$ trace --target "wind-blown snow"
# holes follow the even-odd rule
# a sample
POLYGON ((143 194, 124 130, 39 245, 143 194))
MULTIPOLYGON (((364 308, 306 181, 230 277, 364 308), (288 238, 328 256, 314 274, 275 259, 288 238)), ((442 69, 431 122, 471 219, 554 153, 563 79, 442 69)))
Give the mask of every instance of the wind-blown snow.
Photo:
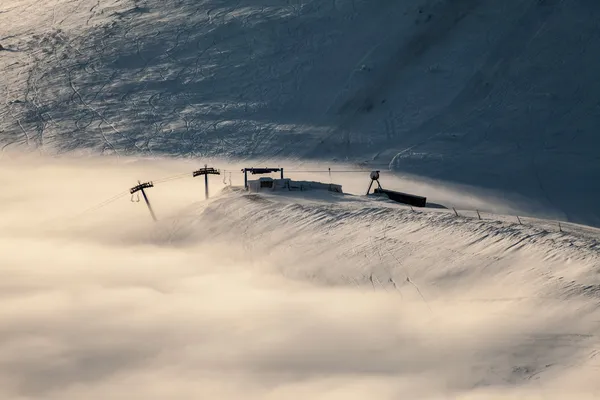
POLYGON ((0 102, 0 142, 7 148, 31 147, 51 153, 78 152, 116 154, 236 157, 267 160, 275 156, 330 161, 334 159, 389 165, 400 173, 526 198, 563 220, 600 226, 600 189, 597 129, 600 122, 599 86, 600 52, 600 2, 569 0, 387 0, 383 1, 349 0, 322 1, 192 0, 165 1, 155 0, 83 0, 79 1, 9 0, 0 4, 0 42, 6 50, 0 52, 0 87, 5 101, 0 102))
POLYGON ((0 247, 2 251, 0 291, 0 397, 8 399, 111 399, 146 398, 293 399, 500 398, 590 399, 599 396, 598 325, 598 234, 571 226, 562 233, 528 221, 525 225, 494 219, 457 218, 447 210, 418 210, 364 197, 309 193, 292 197, 284 194, 248 195, 228 187, 217 195, 220 177, 210 180, 214 196, 209 202, 195 201, 203 195, 202 184, 192 178, 165 182, 147 191, 161 221, 154 225, 143 203, 130 203, 128 195, 101 208, 79 213, 139 179, 176 175, 190 168, 186 161, 122 162, 35 159, 28 157, 2 161, 0 176, 0 247))

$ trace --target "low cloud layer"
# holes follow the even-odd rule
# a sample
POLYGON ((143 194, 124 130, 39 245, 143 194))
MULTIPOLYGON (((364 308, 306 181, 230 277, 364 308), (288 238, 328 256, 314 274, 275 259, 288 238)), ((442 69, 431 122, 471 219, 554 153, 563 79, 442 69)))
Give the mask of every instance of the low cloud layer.
MULTIPOLYGON (((175 175, 190 168, 185 162, 121 163, 15 159, 3 162, 0 178, 4 190, 0 196, 0 274, 0 397, 7 399, 308 399, 419 398, 423 399, 572 398, 585 399, 600 394, 594 374, 598 373, 595 302, 582 297, 542 299, 541 293, 552 293, 551 284, 530 271, 543 267, 562 272, 563 259, 545 261, 543 255, 505 254, 492 248, 475 252, 476 244, 439 243, 438 251, 461 252, 451 267, 449 257, 426 259, 427 249, 417 248, 429 234, 404 254, 413 282, 402 282, 396 260, 361 250, 357 244, 369 217, 356 218, 351 210, 345 224, 324 230, 319 224, 291 225, 298 211, 279 227, 265 218, 243 225, 260 206, 217 197, 212 203, 196 202, 204 196, 201 181, 173 182, 169 189, 153 188, 151 199, 162 220, 154 225, 142 203, 131 203, 127 196, 89 213, 79 213, 140 179, 175 175), (361 281, 369 271, 388 271, 396 280, 394 289, 383 272, 376 283, 361 281), (482 268, 478 261, 498 256, 498 267, 482 268), (294 242, 285 238, 294 232, 294 242)), ((579 260, 571 271, 587 272, 586 260, 579 260)), ((437 239, 459 236, 441 232, 437 239)))

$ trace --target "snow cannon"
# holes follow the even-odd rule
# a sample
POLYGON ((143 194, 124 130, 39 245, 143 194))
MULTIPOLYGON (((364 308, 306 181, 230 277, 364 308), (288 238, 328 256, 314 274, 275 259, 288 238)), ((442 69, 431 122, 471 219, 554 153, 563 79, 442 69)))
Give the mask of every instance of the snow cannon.
POLYGON ((395 191, 384 189, 381 185, 379 181, 380 175, 380 171, 377 170, 370 173, 371 182, 367 191, 368 196, 374 183, 376 182, 378 186, 374 191, 374 195, 380 195, 385 196, 391 200, 401 203, 417 207, 426 207, 426 197, 419 196, 411 194, 395 191))

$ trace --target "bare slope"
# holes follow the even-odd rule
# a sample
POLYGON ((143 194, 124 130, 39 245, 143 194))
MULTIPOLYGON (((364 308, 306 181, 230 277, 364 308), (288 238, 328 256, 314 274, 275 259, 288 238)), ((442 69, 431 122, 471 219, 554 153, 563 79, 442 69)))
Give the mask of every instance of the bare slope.
POLYGON ((22 1, 3 2, 0 11, 0 41, 7 50, 0 52, 1 85, 4 99, 0 104, 0 139, 3 146, 28 146, 54 153, 87 150, 109 154, 159 154, 199 156, 336 158, 390 165, 397 171, 496 191, 499 196, 521 195, 541 203, 544 210, 569 221, 600 225, 600 182, 595 130, 600 122, 599 87, 596 71, 600 70, 600 2, 578 0, 466 0, 378 1, 376 6, 365 0, 309 1, 157 1, 22 1))

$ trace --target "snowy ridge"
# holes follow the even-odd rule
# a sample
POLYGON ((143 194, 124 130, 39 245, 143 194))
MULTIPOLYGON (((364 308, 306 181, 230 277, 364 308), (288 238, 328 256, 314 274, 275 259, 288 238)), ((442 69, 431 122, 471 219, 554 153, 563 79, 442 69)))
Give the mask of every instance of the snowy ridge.
MULTIPOLYGON (((522 386, 524 393, 544 393, 551 398, 548 388, 568 376, 579 375, 584 383, 600 368, 596 357, 600 345, 597 321, 598 315, 600 252, 600 235, 548 231, 539 226, 524 226, 516 223, 459 218, 444 210, 416 210, 383 202, 330 194, 306 193, 302 196, 295 195, 243 194, 236 190, 226 190, 208 205, 201 203, 162 222, 147 239, 152 243, 183 248, 202 243, 212 245, 220 243, 228 249, 228 257, 244 259, 258 269, 267 268, 268 273, 324 288, 345 288, 363 293, 379 292, 398 297, 399 307, 404 304, 415 312, 432 316, 430 330, 443 315, 456 315, 465 304, 479 309, 496 323, 518 324, 519 332, 493 334, 480 340, 495 342, 497 355, 485 350, 467 365, 459 362, 452 366, 460 371, 471 371, 469 381, 477 387, 522 386), (529 328, 526 320, 532 318, 537 321, 529 328)), ((586 396, 587 392, 570 385, 565 393, 586 396)), ((376 369, 387 363, 384 356, 371 366, 376 369)), ((467 352, 478 351, 469 346, 467 352)))
MULTIPOLYGON (((256 250, 285 254, 291 247, 316 248, 320 255, 314 262, 324 268, 329 264, 322 252, 332 251, 331 258, 346 257, 348 252, 367 253, 371 247, 374 254, 379 252, 378 247, 386 247, 385 252, 398 252, 397 257, 410 265, 410 252, 417 251, 417 260, 428 252, 436 259, 435 268, 441 260, 449 268, 465 260, 481 267, 489 263, 477 258, 483 254, 483 260, 497 262, 505 258, 513 259, 526 254, 541 255, 543 259, 582 260, 599 267, 600 230, 579 231, 573 224, 569 233, 546 230, 544 225, 521 225, 516 222, 502 221, 498 215, 495 220, 478 220, 474 218, 456 217, 452 211, 415 209, 358 197, 316 193, 287 195, 251 194, 241 195, 235 188, 230 194, 214 199, 208 207, 200 203, 200 219, 192 214, 189 221, 195 226, 209 226, 210 237, 229 241, 228 233, 233 232, 236 238, 241 230, 244 241, 255 242, 256 250), (320 241, 326 246, 317 246, 320 241)), ((544 265, 537 272, 552 281, 559 278, 548 274, 554 273, 544 265)), ((308 268, 304 273, 316 276, 328 275, 326 270, 313 271, 308 268)), ((388 276, 378 278, 386 282, 388 276)), ((362 271, 369 276, 369 269, 362 271)), ((177 237, 169 239, 177 243, 177 237)), ((177 217, 177 224, 183 222, 177 217)))

